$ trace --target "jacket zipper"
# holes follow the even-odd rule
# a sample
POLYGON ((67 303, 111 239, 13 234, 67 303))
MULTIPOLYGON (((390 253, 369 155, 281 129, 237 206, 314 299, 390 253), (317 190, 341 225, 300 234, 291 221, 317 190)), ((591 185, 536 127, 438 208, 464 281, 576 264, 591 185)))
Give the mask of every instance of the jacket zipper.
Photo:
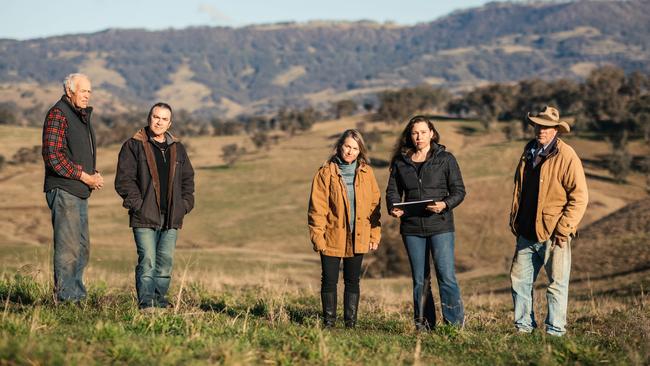
MULTIPOLYGON (((423 162, 422 163, 419 173, 416 167, 411 158, 409 158, 410 162, 409 163, 415 171, 417 179, 418 179, 418 186, 419 200, 423 199, 422 192, 423 190, 421 177, 423 167, 424 169, 424 164, 428 163, 428 159, 423 162)), ((419 221, 421 230, 421 233, 424 233, 424 219, 421 217, 419 217, 419 221)))
MULTIPOLYGON (((166 157, 165 155, 166 151, 169 147, 165 149, 161 148, 156 144, 152 144, 160 151, 163 159, 163 163, 167 164, 166 157)), ((161 223, 161 230, 164 230, 165 222, 167 218, 168 217, 165 217, 161 223)), ((164 216, 169 216, 170 215, 170 211, 171 205, 169 201, 168 204, 168 211, 166 215, 164 216)), ((159 211, 159 217, 163 215, 162 214, 161 208, 159 203, 158 207, 159 211)), ((167 190, 171 189, 169 186, 167 190)), ((162 200, 162 197, 159 198, 162 200)))

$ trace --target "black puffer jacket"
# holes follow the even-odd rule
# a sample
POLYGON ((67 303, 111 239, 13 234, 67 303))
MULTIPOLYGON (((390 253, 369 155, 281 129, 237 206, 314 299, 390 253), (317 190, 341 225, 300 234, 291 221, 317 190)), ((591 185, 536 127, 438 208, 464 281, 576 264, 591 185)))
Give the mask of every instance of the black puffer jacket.
POLYGON ((421 216, 401 217, 400 232, 404 235, 415 235, 426 236, 455 231, 452 210, 462 202, 465 196, 465 189, 459 167, 456 160, 452 154, 445 151, 445 146, 432 143, 431 150, 427 159, 423 164, 419 176, 417 170, 410 157, 403 155, 393 162, 386 192, 386 199, 388 211, 392 210, 394 203, 405 201, 416 201, 428 199, 446 202, 447 208, 439 214, 428 211, 421 216))
MULTIPOLYGON (((153 146, 144 127, 123 144, 119 155, 115 181, 115 188, 117 192, 123 199, 123 206, 129 210, 131 227, 157 228, 162 227, 160 208, 160 188, 158 172, 153 150, 153 146)), ((167 142, 170 150, 170 165, 169 170, 167 228, 178 229, 182 227, 184 215, 190 212, 194 205, 194 171, 184 146, 168 133, 166 133, 167 142)))

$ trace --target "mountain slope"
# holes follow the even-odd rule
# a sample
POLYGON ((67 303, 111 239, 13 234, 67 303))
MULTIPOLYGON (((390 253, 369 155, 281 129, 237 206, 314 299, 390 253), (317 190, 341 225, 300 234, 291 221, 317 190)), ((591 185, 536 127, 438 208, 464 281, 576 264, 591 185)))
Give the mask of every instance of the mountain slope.
POLYGON ((634 202, 591 224, 582 230, 573 247, 574 271, 579 277, 627 274, 634 272, 650 270, 650 198, 634 202))
MULTIPOLYGON (((179 107, 211 113, 226 111, 228 102, 234 102, 241 111, 250 112, 293 102, 316 101, 319 92, 332 91, 326 99, 344 91, 355 91, 360 96, 384 88, 419 84, 425 82, 453 87, 465 87, 488 81, 508 81, 535 76, 546 78, 580 78, 598 65, 609 63, 621 66, 626 70, 650 71, 650 2, 645 0, 626 1, 587 1, 531 4, 513 3, 491 3, 483 7, 453 13, 434 22, 407 27, 367 22, 286 24, 237 28, 204 27, 152 32, 141 30, 109 30, 93 34, 73 35, 23 41, 0 40, 0 87, 10 90, 19 81, 39 86, 57 83, 65 74, 79 70, 89 73, 97 85, 123 102, 134 100, 136 104, 169 97, 170 88, 178 94, 188 93, 190 97, 181 99, 179 107)), ((10 98, 13 93, 4 93, 2 99, 10 98)))

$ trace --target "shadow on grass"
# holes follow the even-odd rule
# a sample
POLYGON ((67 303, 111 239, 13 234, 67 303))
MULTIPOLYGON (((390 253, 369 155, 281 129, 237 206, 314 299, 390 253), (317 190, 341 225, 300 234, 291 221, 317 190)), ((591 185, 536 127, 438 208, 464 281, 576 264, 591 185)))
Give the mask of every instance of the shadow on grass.
MULTIPOLYGON (((575 278, 570 280, 570 284, 573 285, 585 283, 592 281, 609 280, 633 274, 650 271, 650 264, 647 264, 638 266, 628 270, 615 272, 592 277, 591 276, 575 278)), ((494 289, 490 289, 482 291, 478 291, 477 294, 507 294, 511 293, 511 286, 494 289)), ((598 292, 599 296, 610 293, 616 293, 616 289, 612 290, 609 289, 598 292)), ((544 282, 534 285, 537 290, 546 288, 548 284, 544 282)))
POLYGON ((216 171, 227 170, 231 168, 232 167, 226 164, 222 164, 220 165, 204 166, 198 167, 195 169, 202 170, 209 170, 216 171))
POLYGON ((211 312, 222 313, 231 317, 237 317, 241 315, 241 311, 239 311, 233 307, 229 307, 224 300, 220 299, 205 299, 200 302, 199 307, 202 310, 206 312, 211 312))
POLYGON ((603 182, 614 183, 618 183, 616 180, 610 177, 600 175, 589 173, 585 173, 585 176, 589 179, 595 180, 603 182))
POLYGON ((253 306, 247 306, 244 304, 228 305, 223 299, 205 299, 199 304, 199 308, 203 311, 221 313, 233 318, 242 318, 248 316, 263 319, 270 319, 283 312, 288 316, 290 322, 298 324, 304 324, 319 318, 321 311, 313 306, 289 304, 281 307, 275 305, 271 305, 262 299, 257 300, 253 306))
POLYGON ((483 128, 472 126, 460 126, 457 130, 458 133, 465 136, 476 136, 484 133, 484 132, 483 128))

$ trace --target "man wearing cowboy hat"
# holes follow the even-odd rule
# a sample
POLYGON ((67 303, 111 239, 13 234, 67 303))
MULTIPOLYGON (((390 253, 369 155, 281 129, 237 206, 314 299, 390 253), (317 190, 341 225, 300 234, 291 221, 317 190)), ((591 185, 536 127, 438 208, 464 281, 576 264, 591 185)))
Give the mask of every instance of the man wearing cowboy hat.
POLYGON ((570 129, 569 123, 560 120, 558 109, 548 106, 536 115, 527 114, 527 121, 534 126, 535 136, 526 146, 515 173, 514 182, 514 190, 510 220, 510 228, 517 238, 516 247, 511 270, 511 278, 515 326, 519 332, 530 333, 536 326, 533 308, 533 285, 542 266, 544 266, 549 280, 547 292, 548 313, 545 322, 547 334, 561 336, 565 334, 571 255, 570 243, 585 212, 588 200, 588 194, 585 176, 581 161, 573 149, 558 137, 558 133, 568 133, 570 129))

